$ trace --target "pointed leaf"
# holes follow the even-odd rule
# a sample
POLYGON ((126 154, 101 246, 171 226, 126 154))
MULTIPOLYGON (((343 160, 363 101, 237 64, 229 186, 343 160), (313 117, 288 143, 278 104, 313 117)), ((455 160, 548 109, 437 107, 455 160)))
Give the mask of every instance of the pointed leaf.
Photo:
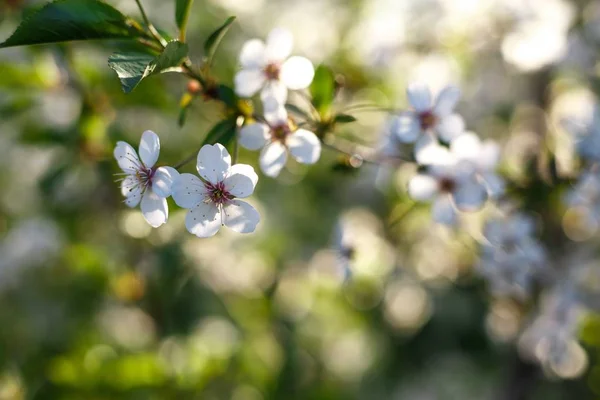
POLYGON ((316 68, 314 79, 309 88, 312 99, 312 103, 316 110, 323 116, 329 109, 335 97, 335 78, 333 73, 329 68, 324 65, 320 65, 316 68))
POLYGON ((204 45, 205 56, 209 63, 210 63, 218 46, 225 35, 236 18, 235 16, 231 16, 226 20, 224 24, 211 34, 205 42, 204 45))
POLYGON ((123 91, 127 93, 131 92, 143 79, 151 75, 171 71, 175 68, 180 66, 186 58, 188 53, 188 47, 186 44, 176 41, 169 42, 161 54, 155 57, 151 55, 142 53, 114 53, 109 58, 109 65, 117 74, 122 84, 123 91))
POLYGON ((4 43, 0 44, 0 48, 15 46, 51 43, 78 40, 135 38, 143 35, 133 27, 136 22, 125 16, 111 6, 101 1, 95 0, 57 0, 32 13, 24 19, 13 34, 4 43))
POLYGON ((350 115, 346 114, 337 114, 334 119, 335 122, 340 123, 348 123, 355 122, 356 120, 356 118, 350 115))
POLYGON ((212 144, 219 143, 225 146, 235 137, 236 129, 236 118, 229 118, 218 123, 210 130, 202 144, 212 144))
POLYGON ((194 0, 176 0, 176 20, 177 26, 181 29, 185 25, 186 19, 189 14, 189 10, 194 0))

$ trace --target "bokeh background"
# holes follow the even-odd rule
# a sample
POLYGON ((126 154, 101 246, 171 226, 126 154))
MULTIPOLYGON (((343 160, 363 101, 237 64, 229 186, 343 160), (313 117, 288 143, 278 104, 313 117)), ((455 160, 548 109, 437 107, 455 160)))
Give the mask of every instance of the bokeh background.
MULTIPOLYGON (((432 226, 428 209, 407 199, 404 185, 415 169, 399 168, 385 185, 373 185, 380 172, 373 164, 351 169, 341 155, 327 149, 317 166, 290 165, 276 181, 262 176, 251 202, 261 211, 262 223, 254 235, 240 235, 224 230, 212 239, 197 239, 184 229, 184 212, 172 204, 169 222, 157 230, 147 226, 138 210, 127 210, 120 197, 112 151, 117 139, 136 145, 145 129, 157 131, 162 141, 161 162, 172 165, 187 157, 224 113, 217 103, 195 100, 183 129, 178 127, 179 102, 188 84, 183 76, 168 74, 146 80, 127 96, 107 64, 107 55, 127 44, 107 41, 0 50, 0 400, 9 399, 391 399, 430 400, 477 399, 591 399, 600 397, 600 319, 588 315, 580 330, 585 353, 560 372, 544 369, 520 356, 515 344, 533 306, 491 296, 485 283, 473 270, 478 250, 476 233, 432 226)), ((436 90, 451 82, 464 89, 459 109, 471 130, 503 144, 503 174, 526 189, 514 195, 535 198, 523 204, 550 225, 564 225, 560 190, 528 179, 532 162, 542 171, 548 149, 556 156, 550 172, 568 177, 577 167, 568 138, 557 122, 565 115, 590 113, 599 84, 600 1, 550 0, 208 0, 195 3, 187 34, 193 60, 200 62, 204 39, 230 15, 239 17, 218 51, 213 74, 229 84, 237 67, 237 53, 246 39, 265 36, 276 25, 290 29, 295 34, 295 53, 326 64, 345 79, 336 107, 367 103, 387 107, 406 107, 406 83, 420 79, 436 90)), ((352 140, 377 146, 386 114, 362 109, 341 133, 352 140)), ((14 31, 25 10, 44 1, 4 0, 0 5, 0 39, 14 31)), ((166 32, 176 33, 173 1, 143 0, 152 22, 166 32)), ((568 250, 595 234, 566 229, 570 243, 559 246, 565 268, 579 262, 568 250)), ((140 18, 134 0, 108 1, 123 12, 140 18)), ((241 161, 256 165, 257 154, 241 150, 241 161)), ((466 216, 464 224, 477 226, 480 214, 466 216)), ((545 230, 550 247, 557 242, 545 230)))

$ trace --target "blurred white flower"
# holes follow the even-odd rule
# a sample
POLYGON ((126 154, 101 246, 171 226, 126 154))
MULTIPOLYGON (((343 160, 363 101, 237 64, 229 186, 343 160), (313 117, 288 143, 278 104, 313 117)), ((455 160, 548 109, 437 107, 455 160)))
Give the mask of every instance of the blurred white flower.
POLYGON ((505 183, 502 177, 495 172, 500 159, 500 147, 494 141, 488 140, 482 143, 480 139, 474 132, 467 132, 450 141, 450 150, 455 155, 458 160, 470 162, 474 167, 477 173, 485 184, 488 190, 488 195, 493 198, 503 194, 505 187, 505 183))
POLYGON ((569 207, 573 207, 585 212, 587 218, 591 218, 596 223, 600 223, 600 173, 594 170, 590 170, 585 172, 580 176, 579 180, 571 190, 566 194, 566 202, 569 207))
POLYGON ((265 113, 265 123, 257 122, 245 126, 240 130, 239 139, 239 144, 250 150, 262 149, 260 157, 260 168, 268 177, 277 177, 287 162, 288 152, 300 163, 307 164, 313 164, 317 162, 321 153, 321 143, 315 134, 305 129, 299 129, 288 121, 287 113, 284 107, 278 107, 276 111, 265 113))
POLYGON ((209 237, 215 235, 223 224, 238 233, 250 233, 254 231, 260 219, 258 212, 249 204, 236 198, 246 198, 252 194, 257 183, 258 177, 251 166, 244 164, 231 165, 231 157, 225 148, 220 144, 203 146, 197 156, 197 168, 200 178, 190 174, 181 174, 175 181, 173 185, 173 198, 180 207, 190 209, 186 216, 185 223, 189 232, 199 237, 209 237))
POLYGON ((121 182, 121 193, 126 197, 125 204, 130 207, 135 207, 141 202, 141 210, 146 221, 153 227, 159 227, 168 220, 168 207, 166 199, 171 195, 171 187, 174 180, 179 174, 173 167, 155 167, 160 151, 160 142, 158 137, 153 131, 145 131, 142 136, 139 148, 139 158, 132 146, 125 142, 119 140, 113 154, 125 176, 121 182))
POLYGON ((436 162, 429 165, 425 171, 418 174, 409 181, 408 188, 409 195, 416 201, 426 201, 433 200, 432 213, 435 221, 443 224, 450 225, 456 223, 457 215, 456 210, 465 211, 475 211, 482 208, 488 197, 487 190, 477 177, 475 168, 469 163, 458 159, 447 149, 438 145, 438 147, 431 146, 431 153, 437 153, 436 162))
POLYGON ((479 263, 477 269, 489 283, 491 292, 500 296, 511 296, 523 300, 529 296, 532 282, 543 270, 546 260, 546 253, 544 248, 533 236, 534 224, 531 218, 520 214, 514 214, 501 219, 492 220, 487 223, 484 230, 484 235, 488 242, 482 246, 479 263))
POLYGON ((584 159, 593 162, 600 161, 600 108, 596 107, 590 120, 584 120, 581 118, 564 118, 561 122, 565 130, 566 130, 574 137, 577 153, 584 159))
POLYGON ((298 56, 289 57, 293 46, 293 38, 290 32, 284 29, 276 28, 270 32, 265 43, 258 39, 252 39, 244 44, 239 57, 242 68, 235 76, 235 92, 242 97, 251 97, 261 89, 261 98, 263 102, 275 101, 280 104, 286 103, 287 95, 287 90, 297 90, 307 88, 313 80, 314 74, 314 68, 312 64, 307 58, 298 56))
POLYGON ((426 140, 426 134, 434 132, 441 141, 449 142, 464 131, 464 119, 453 111, 460 97, 460 90, 454 86, 446 86, 440 93, 434 102, 429 87, 422 83, 412 83, 407 90, 407 95, 413 110, 403 112, 393 117, 391 129, 402 143, 412 143, 417 142, 418 147, 421 140, 426 140))

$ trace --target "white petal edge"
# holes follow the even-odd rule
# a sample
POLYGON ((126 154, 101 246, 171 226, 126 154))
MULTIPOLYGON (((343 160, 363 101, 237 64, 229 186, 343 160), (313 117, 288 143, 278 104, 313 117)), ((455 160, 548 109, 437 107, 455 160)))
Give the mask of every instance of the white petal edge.
POLYGON ((409 85, 407 89, 407 96, 410 103, 413 108, 418 112, 423 112, 431 110, 432 105, 432 101, 431 94, 429 87, 425 84, 421 82, 414 82, 409 85))
POLYGON ((274 28, 269 34, 266 39, 265 54, 267 62, 283 62, 291 54, 293 46, 293 35, 287 29, 281 28, 274 28))
POLYGON ((145 220, 153 227, 156 228, 164 224, 168 218, 168 207, 166 198, 159 196, 151 190, 146 190, 142 198, 141 205, 141 210, 145 220))
POLYGON ((408 193, 410 197, 414 200, 419 201, 429 201, 438 193, 439 187, 438 181, 434 178, 428 175, 422 174, 418 174, 411 178, 408 184, 408 193))
POLYGON ((433 220, 438 223, 450 226, 456 224, 458 215, 456 210, 448 194, 443 194, 438 196, 434 202, 431 211, 433 220))
POLYGON ((176 204, 180 207, 190 209, 205 201, 207 192, 203 182, 196 176, 188 173, 185 173, 178 176, 175 180, 172 186, 172 196, 176 204))
POLYGON ((435 137, 431 133, 426 133, 417 140, 414 150, 415 158, 418 164, 425 165, 441 165, 448 166, 455 163, 455 159, 451 153, 447 148, 440 145, 435 137))
POLYGON ((448 143, 453 139, 464 133, 465 125, 463 118, 457 114, 450 114, 450 115, 443 117, 438 123, 435 128, 438 134, 438 137, 443 141, 448 143))
POLYGON ((269 137, 270 128, 266 124, 260 123, 252 123, 241 128, 239 135, 239 144, 243 147, 249 150, 257 150, 264 147, 269 137))
POLYGON ((116 146, 114 150, 113 154, 119 166, 123 172, 128 173, 134 173, 140 169, 141 163, 135 151, 132 146, 125 142, 119 141, 116 146))
POLYGON ((261 100, 266 113, 267 112, 271 111, 279 106, 283 107, 287 99, 288 92, 287 88, 283 82, 279 80, 268 80, 261 91, 261 100))
POLYGON ((175 168, 169 167, 159 167, 155 172, 152 181, 152 189, 158 196, 166 198, 170 196, 172 192, 172 186, 174 182, 179 176, 179 172, 175 168))
POLYGON ((226 148, 218 143, 214 145, 204 145, 200 150, 197 157, 197 168, 199 175, 211 183, 216 184, 225 178, 231 165, 231 158, 226 148))
POLYGON ((451 114, 459 100, 461 95, 461 92, 459 88, 453 85, 449 85, 444 88, 438 95, 434 108, 434 113, 439 117, 443 117, 451 114))
POLYGON ((471 212, 481 209, 487 200, 488 196, 487 188, 482 184, 474 179, 473 180, 460 184, 455 190, 452 195, 453 200, 457 208, 462 211, 471 212))
POLYGON ((239 58, 240 63, 243 69, 261 69, 265 66, 266 60, 265 50, 265 46, 264 42, 258 39, 251 39, 253 40, 246 41, 242 47, 239 58))
POLYGON ((258 181, 258 176, 252 166, 244 164, 236 164, 231 167, 228 176, 225 178, 224 183, 225 189, 231 194, 236 197, 243 198, 250 196, 253 192, 258 181))
POLYGON ((285 61, 281 68, 280 79, 290 90, 298 90, 307 88, 312 82, 314 77, 315 71, 311 61, 304 57, 294 56, 285 61))
POLYGON ((160 151, 160 141, 158 135, 152 131, 148 130, 143 132, 139 147, 139 155, 142 161, 147 168, 152 168, 155 164, 158 159, 160 151))
POLYGON ((210 202, 205 203, 203 202, 188 212, 185 219, 185 224, 188 231, 198 237, 204 238, 214 236, 219 230, 222 224, 222 219, 221 212, 214 203, 210 202))
POLYGON ((320 157, 321 151, 321 143, 314 133, 304 129, 299 129, 287 137, 286 144, 291 154, 298 162, 306 164, 313 164, 317 162, 320 157))
POLYGON ((251 97, 259 91, 265 84, 267 80, 262 70, 258 69, 244 69, 236 73, 234 80, 235 91, 237 95, 243 98, 247 98, 251 97))
POLYGON ((405 112, 391 118, 390 128, 392 132, 401 143, 414 143, 422 133, 420 123, 420 122, 414 112, 405 112))
POLYGON ((268 144, 262 149, 259 161, 260 167, 264 174, 270 177, 277 177, 285 165, 287 160, 287 150, 283 144, 277 140, 268 144))
POLYGON ((233 230, 239 233, 250 233, 254 232, 260 220, 260 215, 257 210, 245 201, 238 200, 234 200, 223 207, 223 224, 233 230))

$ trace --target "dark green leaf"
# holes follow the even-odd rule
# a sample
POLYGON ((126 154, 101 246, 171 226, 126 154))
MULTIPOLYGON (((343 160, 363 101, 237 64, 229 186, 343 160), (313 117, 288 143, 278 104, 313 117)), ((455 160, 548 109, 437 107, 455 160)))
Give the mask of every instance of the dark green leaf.
POLYGON ((14 46, 40 44, 79 40, 133 38, 138 37, 142 34, 134 28, 135 22, 122 14, 110 5, 97 0, 58 0, 48 4, 24 19, 13 34, 4 43, 0 44, 0 48, 14 46))
POLYGON ((235 108, 237 107, 237 103, 238 99, 233 89, 225 85, 222 84, 218 86, 218 95, 220 100, 225 103, 228 107, 236 109, 235 108))
POLYGON ((188 45, 177 41, 171 41, 166 47, 161 54, 155 57, 151 55, 142 53, 115 53, 110 56, 108 64, 117 74, 122 84, 123 91, 127 93, 131 92, 143 79, 151 75, 170 71, 181 65, 186 58, 188 53, 188 45))
POLYGON ((194 0, 176 0, 176 21, 178 28, 182 29, 188 14, 189 16, 189 10, 194 0))
POLYGON ((205 56, 207 60, 211 61, 218 46, 222 39, 230 28, 231 24, 235 21, 236 17, 232 16, 227 19, 224 24, 211 34, 205 42, 204 45, 205 56))
POLYGON ((225 146, 235 137, 236 131, 236 118, 229 118, 218 123, 210 130, 202 144, 212 144, 219 143, 225 146))
POLYGON ((344 114, 337 114, 334 119, 335 122, 340 123, 348 123, 355 122, 356 120, 356 118, 350 115, 344 114))
POLYGON ((285 108, 289 111, 298 115, 304 118, 310 122, 311 118, 309 114, 304 110, 293 104, 285 104, 285 108))
POLYGON ((316 70, 313 81, 309 89, 312 97, 312 103, 322 116, 328 111, 335 97, 335 78, 333 72, 327 67, 323 65, 319 65, 316 70))

